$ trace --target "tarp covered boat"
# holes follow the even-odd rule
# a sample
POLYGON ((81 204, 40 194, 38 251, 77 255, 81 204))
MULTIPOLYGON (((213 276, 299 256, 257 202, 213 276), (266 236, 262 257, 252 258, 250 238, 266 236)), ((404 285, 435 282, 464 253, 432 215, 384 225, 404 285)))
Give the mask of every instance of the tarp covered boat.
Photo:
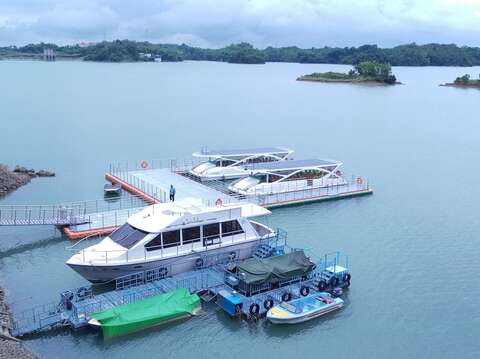
POLYGON ((294 277, 305 275, 314 269, 315 265, 304 253, 303 251, 294 251, 284 255, 268 257, 263 259, 253 257, 245 260, 237 266, 237 272, 240 278, 244 283, 256 285, 268 282, 273 283, 280 281, 287 280, 294 277))
POLYGON ((134 332, 174 320, 183 318, 194 314, 201 308, 200 299, 197 294, 190 294, 187 289, 182 288, 174 291, 158 295, 131 303, 118 306, 108 310, 94 313, 91 315, 92 319, 89 324, 101 327, 104 337, 109 338, 134 332))

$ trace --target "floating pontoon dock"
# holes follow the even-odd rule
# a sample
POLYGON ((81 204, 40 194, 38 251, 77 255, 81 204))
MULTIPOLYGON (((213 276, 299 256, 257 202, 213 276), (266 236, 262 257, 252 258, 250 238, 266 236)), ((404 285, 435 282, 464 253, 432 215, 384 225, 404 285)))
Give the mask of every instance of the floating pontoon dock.
POLYGON ((176 190, 176 200, 191 197, 200 199, 207 205, 214 205, 220 199, 222 203, 245 201, 261 205, 267 208, 350 197, 374 193, 368 181, 358 176, 352 176, 347 184, 305 189, 297 188, 293 186, 284 192, 272 194, 257 193, 247 196, 243 196, 229 191, 226 183, 218 180, 206 182, 202 182, 188 173, 195 163, 188 164, 185 160, 183 166, 179 166, 177 161, 163 162, 159 160, 148 161, 144 160, 126 164, 112 164, 106 174, 106 179, 111 182, 121 184, 124 189, 136 195, 145 195, 161 202, 167 201, 170 185, 174 186, 176 190), (168 166, 162 167, 167 162, 168 166))
MULTIPOLYGON (((232 274, 225 269, 233 261, 225 255, 207 255, 203 257, 206 267, 170 277, 163 276, 165 267, 157 268, 120 278, 115 281, 115 290, 95 295, 92 287, 83 287, 65 291, 60 294, 61 299, 59 303, 54 302, 32 308, 14 316, 12 335, 21 336, 60 327, 68 327, 75 329, 86 327, 92 313, 109 309, 116 306, 129 303, 162 293, 168 292, 180 288, 186 288, 192 293, 203 293, 203 299, 211 299, 216 298, 218 293, 232 292, 233 289, 226 278, 232 274)), ((254 286, 248 289, 249 293, 240 292, 236 294, 242 301, 241 313, 235 313, 250 318, 252 305, 258 304, 258 311, 254 317, 264 316, 267 311, 264 306, 266 299, 275 304, 281 303, 286 292, 291 298, 299 297, 306 286, 311 290, 319 290, 318 283, 323 280, 327 282, 332 278, 331 269, 336 267, 344 269, 348 268, 348 258, 337 253, 331 253, 315 260, 316 268, 306 276, 291 278, 274 286, 270 285, 254 286)), ((265 247, 277 243, 276 247, 269 248, 280 254, 287 248, 286 244, 280 245, 275 241, 261 244, 256 255, 262 257, 265 247)), ((337 283, 331 289, 337 286, 347 286, 351 283, 337 283)))
POLYGON ((168 201, 170 185, 174 186, 176 190, 175 200, 190 198, 197 198, 208 206, 246 201, 269 208, 358 196, 373 193, 368 181, 361 177, 351 177, 347 184, 304 189, 293 186, 286 191, 272 194, 258 193, 246 196, 229 191, 227 182, 217 180, 204 182, 188 173, 195 163, 183 161, 183 166, 178 165, 178 161, 143 160, 125 164, 111 164, 105 176, 106 180, 112 183, 121 185, 122 189, 132 195, 125 194, 117 199, 107 199, 51 205, 42 205, 0 206, 0 226, 37 225, 56 225, 71 239, 80 239, 90 236, 108 234, 124 223, 130 215, 137 212, 148 205, 168 201))

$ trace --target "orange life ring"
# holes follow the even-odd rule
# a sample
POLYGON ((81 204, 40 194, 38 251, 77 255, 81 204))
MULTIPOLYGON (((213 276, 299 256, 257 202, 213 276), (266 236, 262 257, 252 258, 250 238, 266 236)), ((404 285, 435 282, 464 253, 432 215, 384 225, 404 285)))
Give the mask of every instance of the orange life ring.
POLYGON ((222 200, 219 198, 218 198, 215 203, 216 206, 221 206, 222 204, 222 200))
POLYGON ((148 162, 146 160, 142 160, 140 164, 143 169, 147 169, 148 167, 148 162))
POLYGON ((363 178, 361 177, 357 177, 356 181, 358 185, 359 184, 363 184, 363 178))

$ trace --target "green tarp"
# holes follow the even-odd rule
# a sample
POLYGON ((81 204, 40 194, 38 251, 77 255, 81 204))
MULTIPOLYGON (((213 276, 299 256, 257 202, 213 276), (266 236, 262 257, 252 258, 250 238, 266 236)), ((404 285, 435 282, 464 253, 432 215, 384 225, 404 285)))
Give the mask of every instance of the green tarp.
POLYGON ((182 288, 168 293, 158 295, 128 304, 121 305, 105 311, 94 313, 90 316, 100 322, 104 337, 112 337, 137 331, 169 321, 193 314, 196 309, 200 308, 200 298, 195 294, 190 294, 187 289, 182 288))
POLYGON ((247 284, 261 284, 267 282, 273 283, 282 280, 287 280, 296 276, 302 276, 314 269, 314 264, 305 255, 303 251, 295 251, 284 255, 269 257, 264 259, 252 258, 247 259, 238 265, 238 273, 241 280, 247 284))

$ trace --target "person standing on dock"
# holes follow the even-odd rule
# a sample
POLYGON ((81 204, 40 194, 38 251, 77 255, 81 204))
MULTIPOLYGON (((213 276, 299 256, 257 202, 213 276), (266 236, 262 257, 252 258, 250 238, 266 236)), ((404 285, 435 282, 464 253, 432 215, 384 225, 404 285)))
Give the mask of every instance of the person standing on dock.
POLYGON ((175 189, 173 185, 171 185, 170 188, 170 201, 172 201, 172 203, 175 199, 176 190, 175 189))

